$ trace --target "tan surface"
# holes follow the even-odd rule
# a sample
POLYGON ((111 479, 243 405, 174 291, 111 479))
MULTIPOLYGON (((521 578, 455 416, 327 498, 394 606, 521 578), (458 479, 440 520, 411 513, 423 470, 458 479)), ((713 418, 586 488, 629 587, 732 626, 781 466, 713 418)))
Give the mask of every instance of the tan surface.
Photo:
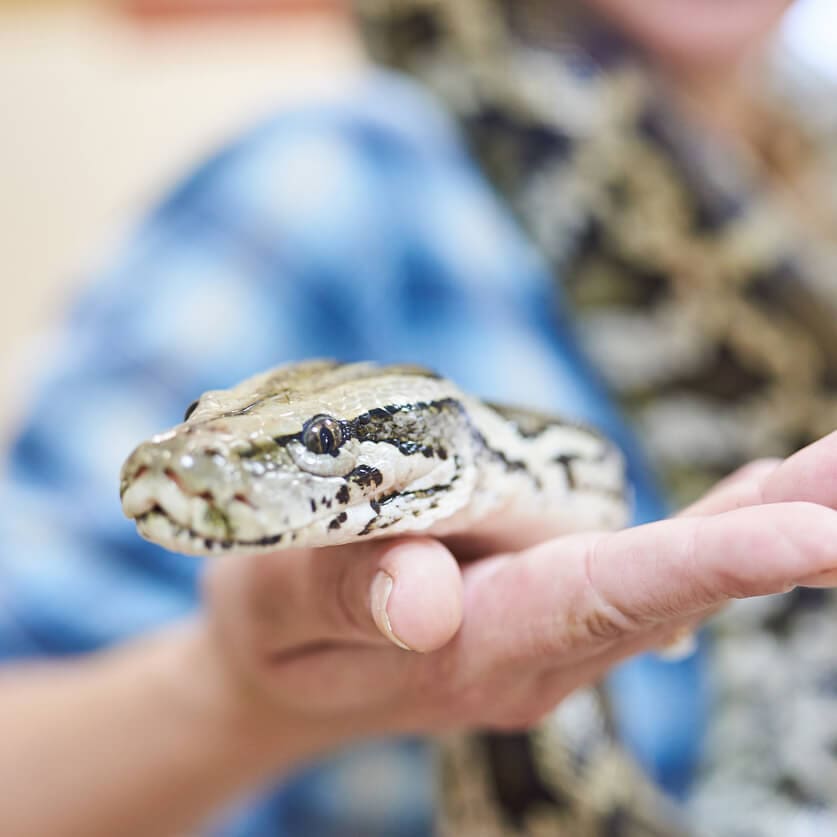
MULTIPOLYGON (((74 286, 132 220, 181 171, 236 131, 290 99, 321 94, 348 80, 361 62, 347 25, 339 20, 311 17, 280 24, 188 25, 142 30, 87 7, 50 7, 37 13, 0 7, 0 255, 4 267, 3 288, 5 303, 0 308, 0 398, 14 392, 27 375, 29 360, 18 353, 49 320, 59 315, 74 286)), ((7 409, 0 417, 0 428, 11 418, 7 409)), ((4 404, 20 401, 3 397, 4 404)))

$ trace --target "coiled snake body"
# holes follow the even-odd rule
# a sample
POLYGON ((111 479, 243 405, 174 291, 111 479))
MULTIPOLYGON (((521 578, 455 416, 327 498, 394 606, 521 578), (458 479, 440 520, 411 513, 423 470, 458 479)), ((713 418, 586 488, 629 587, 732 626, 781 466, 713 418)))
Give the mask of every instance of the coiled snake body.
MULTIPOLYGON (((122 467, 121 492, 124 513, 136 521, 141 536, 176 551, 199 555, 333 545, 397 533, 424 532, 447 534, 468 530, 501 512, 504 518, 534 528, 548 519, 550 532, 620 527, 627 517, 622 457, 610 443, 592 429, 527 411, 490 405, 463 393, 450 382, 418 367, 309 361, 259 374, 228 390, 208 392, 188 409, 184 423, 141 444, 122 467)), ((623 799, 637 800, 635 771, 613 755, 614 747, 582 747, 597 758, 564 758, 567 749, 552 730, 528 737, 498 736, 458 740, 446 750, 445 817, 450 834, 499 834, 675 834, 635 812, 631 820, 622 804, 619 831, 613 831, 614 792, 602 794, 600 776, 623 799)))

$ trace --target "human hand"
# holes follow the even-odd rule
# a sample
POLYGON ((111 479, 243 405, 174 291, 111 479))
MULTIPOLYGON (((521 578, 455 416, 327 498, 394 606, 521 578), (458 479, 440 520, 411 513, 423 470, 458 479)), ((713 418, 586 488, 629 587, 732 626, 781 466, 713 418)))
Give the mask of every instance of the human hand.
POLYGON ((837 586, 837 432, 784 461, 756 462, 738 472, 677 518, 614 533, 592 533, 560 537, 513 552, 489 555, 462 567, 443 543, 427 538, 404 538, 324 549, 221 558, 211 566, 206 578, 208 648, 239 716, 248 718, 248 728, 283 764, 335 746, 353 737, 392 732, 429 732, 473 726, 507 729, 529 726, 574 689, 594 681, 622 658, 664 644, 730 599, 778 593, 798 585, 837 586))

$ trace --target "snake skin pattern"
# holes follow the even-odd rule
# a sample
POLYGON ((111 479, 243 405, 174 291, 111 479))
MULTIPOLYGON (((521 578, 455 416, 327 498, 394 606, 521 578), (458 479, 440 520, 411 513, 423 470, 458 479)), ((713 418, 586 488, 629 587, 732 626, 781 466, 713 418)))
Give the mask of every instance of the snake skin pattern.
MULTIPOLYGON (((356 6, 375 59, 411 73, 439 96, 456 119, 476 158, 550 263, 575 310, 580 338, 641 436, 675 502, 686 503, 737 466, 760 456, 784 456, 837 427, 837 127, 832 96, 815 97, 781 61, 765 68, 759 102, 764 121, 759 143, 731 148, 694 123, 669 92, 624 45, 596 25, 574 38, 571 6, 548 0, 360 0, 356 6)), ((799 590, 785 596, 737 604, 715 620, 715 686, 718 696, 704 766, 689 803, 696 829, 713 837, 772 837, 837 834, 837 595, 828 591, 799 590)), ((582 834, 570 826, 547 833, 582 834)))
POLYGON ((555 532, 621 528, 628 520, 622 458, 615 448, 592 429, 519 409, 486 404, 462 392, 450 382, 422 368, 315 360, 279 367, 243 381, 232 389, 207 392, 187 410, 184 423, 143 443, 130 456, 122 469, 121 490, 123 509, 145 537, 170 549, 197 555, 330 546, 407 532, 428 531, 438 535, 491 527, 489 518, 499 513, 529 529, 547 519, 555 532))

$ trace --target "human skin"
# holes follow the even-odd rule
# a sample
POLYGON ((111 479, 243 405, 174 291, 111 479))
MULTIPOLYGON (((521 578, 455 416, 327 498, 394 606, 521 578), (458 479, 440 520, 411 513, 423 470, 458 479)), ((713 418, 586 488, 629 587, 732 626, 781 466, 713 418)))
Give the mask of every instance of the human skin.
POLYGON ((131 644, 59 664, 10 666, 0 678, 0 809, 4 835, 81 837, 183 834, 238 794, 357 738, 390 733, 428 733, 473 727, 515 729, 529 726, 573 690, 595 680, 620 659, 666 642, 731 599, 786 591, 798 585, 837 587, 837 432, 784 461, 760 462, 743 469, 677 518, 619 532, 567 536, 460 564, 442 543, 423 537, 324 549, 222 558, 207 565, 203 610, 197 618, 131 644))
POLYGON ((723 77, 758 53, 775 28, 783 13, 790 7, 792 0, 587 0, 590 6, 627 35, 650 56, 666 66, 670 70, 689 75, 715 75, 723 77))
POLYGON ((764 140, 763 109, 757 92, 761 81, 760 62, 782 16, 792 4, 792 0, 586 0, 590 7, 631 42, 654 70, 657 78, 672 93, 686 115, 730 144, 743 150, 764 140))

